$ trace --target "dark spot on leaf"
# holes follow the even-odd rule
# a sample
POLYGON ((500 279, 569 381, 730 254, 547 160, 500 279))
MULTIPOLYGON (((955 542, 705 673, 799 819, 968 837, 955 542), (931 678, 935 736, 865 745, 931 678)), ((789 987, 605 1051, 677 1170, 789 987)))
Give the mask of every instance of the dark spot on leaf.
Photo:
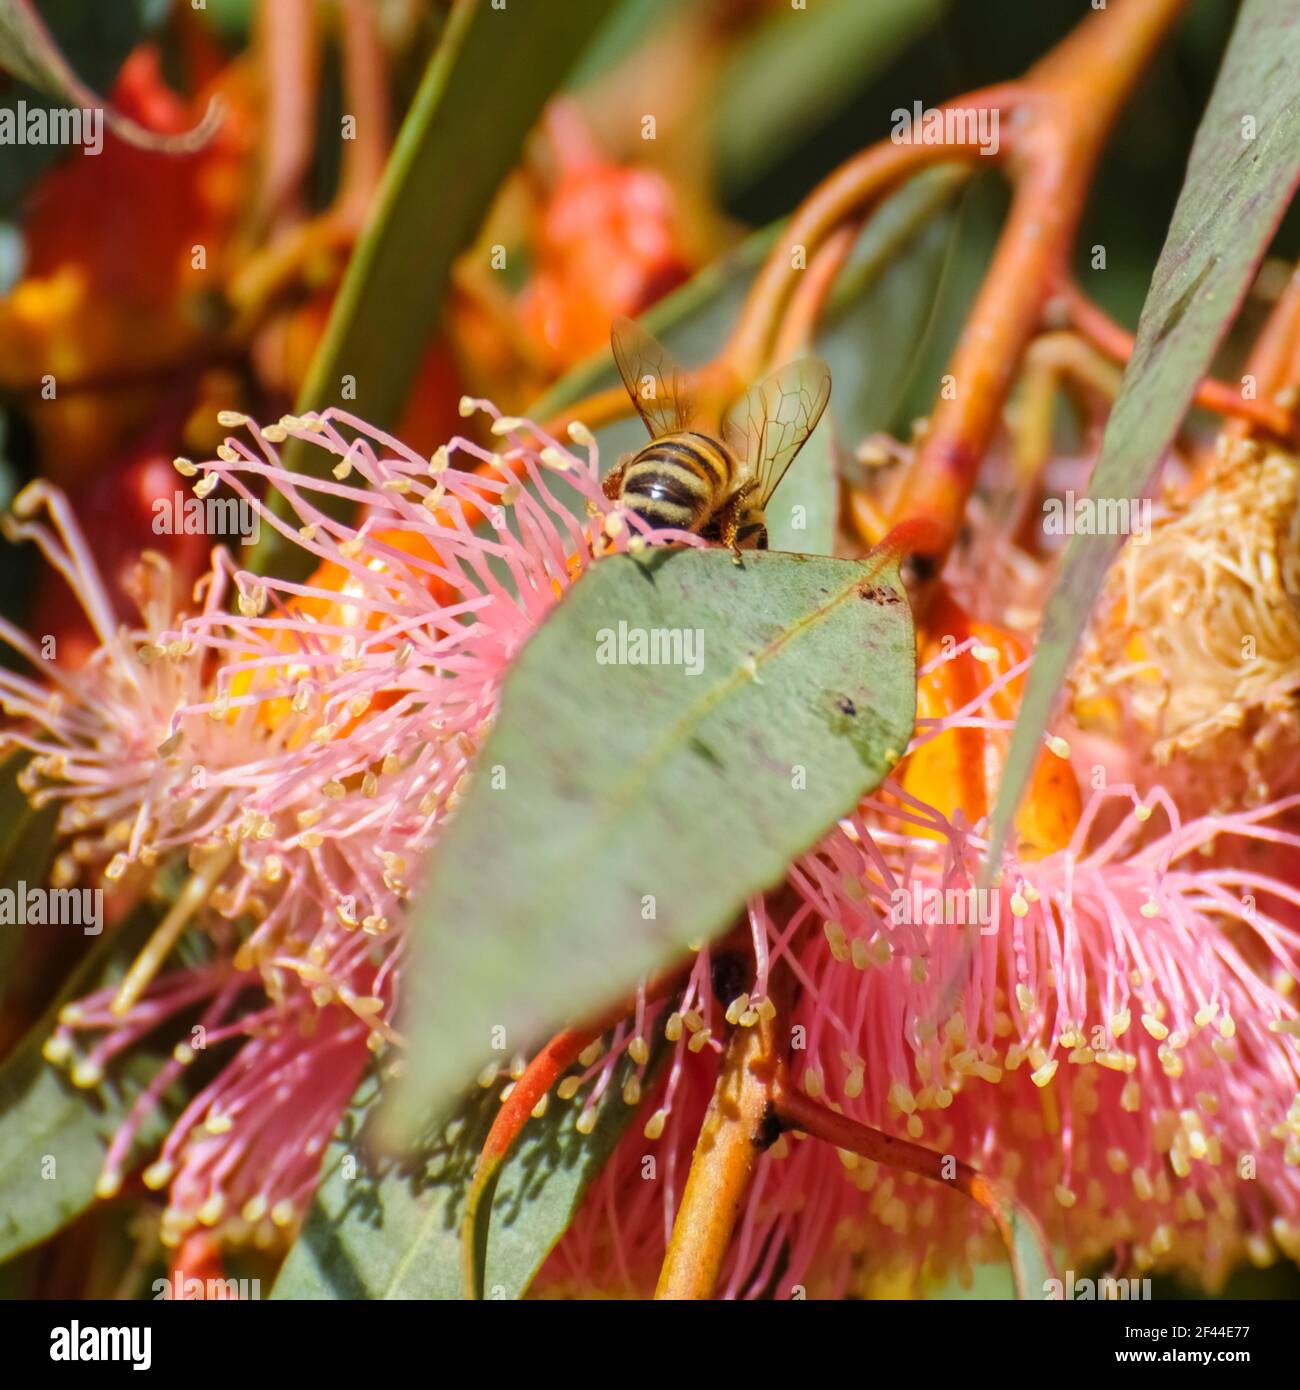
POLYGON ((711 747, 697 737, 691 737, 689 742, 690 747, 703 759, 716 767, 721 768, 724 764, 711 747))
POLYGON ((859 597, 865 601, 886 605, 896 604, 903 601, 902 596, 898 591, 887 585, 874 586, 865 584, 859 588, 859 597))
POLYGON ((854 702, 847 696, 840 696, 836 702, 838 709, 845 715, 851 718, 856 716, 857 711, 854 702))
POLYGON ((1153 339, 1153 348, 1161 344, 1179 324, 1189 309, 1196 295, 1221 258, 1216 253, 1200 269, 1188 287, 1183 291, 1164 317, 1153 339))

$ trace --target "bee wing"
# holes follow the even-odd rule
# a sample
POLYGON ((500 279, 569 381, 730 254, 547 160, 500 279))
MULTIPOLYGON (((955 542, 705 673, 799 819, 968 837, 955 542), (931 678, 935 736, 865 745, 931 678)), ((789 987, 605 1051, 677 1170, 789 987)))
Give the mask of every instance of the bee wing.
POLYGON ((693 411, 686 375, 662 344, 636 323, 625 317, 617 317, 612 324, 611 341, 614 358, 627 392, 653 438, 659 438, 688 428, 693 411))
POLYGON ((804 358, 783 367, 752 388, 729 411, 723 425, 724 440, 744 467, 746 478, 757 478, 759 485, 752 504, 760 509, 765 507, 797 453, 814 430, 829 400, 831 385, 829 368, 818 358, 804 358))

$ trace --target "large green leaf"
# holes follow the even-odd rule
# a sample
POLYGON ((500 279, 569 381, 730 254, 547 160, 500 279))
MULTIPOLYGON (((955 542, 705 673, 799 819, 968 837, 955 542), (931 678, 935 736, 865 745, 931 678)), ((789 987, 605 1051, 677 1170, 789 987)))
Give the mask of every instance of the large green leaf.
MULTIPOLYGON (((1139 322, 1135 348, 1107 426, 1088 497, 1110 502, 1147 496, 1164 454, 1186 412, 1300 178, 1300 27, 1292 0, 1245 0, 1192 151, 1187 175, 1139 322)), ((991 873, 1038 754, 1041 739, 1105 575, 1125 539, 1123 535, 1073 536, 1045 615, 992 821, 989 867, 991 873)))
MULTIPOLYGON (((0 0, 0 65, 26 83, 50 95, 64 106, 103 112, 102 121, 121 138, 142 148, 175 153, 198 149, 212 137, 220 121, 220 109, 214 104, 197 127, 183 134, 162 134, 149 130, 110 108, 87 86, 65 56, 32 0, 0 0)), ((140 4, 129 2, 101 8, 121 11, 108 22, 117 29, 140 22, 140 4)), ((79 6, 84 22, 86 5, 79 6)), ((157 12, 156 2, 146 7, 157 12)), ((56 11, 67 6, 54 6, 56 11)))
MULTIPOLYGON (((617 0, 567 0, 561 5, 518 3, 497 9, 486 0, 457 0, 400 132, 366 229, 351 258, 324 334, 298 398, 299 411, 318 410, 341 403, 378 427, 395 424, 442 311, 453 259, 473 241, 505 176, 518 161, 524 140, 546 101, 617 0)), ((264 528, 251 568, 287 572, 308 557, 283 545, 274 528, 264 528)), ((290 445, 284 453, 290 466, 302 470, 324 467, 311 451, 290 445)))
POLYGON ((402 1087, 407 1124, 456 1093, 487 1056, 493 1027, 505 1027, 508 1046, 526 1048, 567 1019, 582 1019, 727 926, 749 897, 780 882, 788 864, 883 778, 907 745, 914 715, 915 655, 910 613, 891 557, 856 561, 757 552, 737 566, 725 550, 682 549, 604 559, 583 577, 518 657, 504 684, 499 718, 480 755, 478 774, 427 865, 425 894, 412 911, 414 964, 404 989, 412 1056, 402 1087), (678 664, 619 664, 618 633, 679 635, 678 664))
MULTIPOLYGON (((61 996, 0 1068, 0 1261, 41 1241, 81 1213, 92 1203, 108 1140, 122 1123, 152 1066, 141 1057, 114 1068, 109 1078, 93 1092, 74 1088, 62 1073, 44 1059, 41 1052, 63 1004, 119 979, 130 956, 152 924, 150 913, 141 912, 112 937, 106 933, 75 972, 61 996)), ((166 1129, 161 1116, 155 1116, 141 1128, 141 1144, 154 1143, 166 1129)))
MULTIPOLYGON (((461 1225, 473 1169, 499 1104, 498 1092, 477 1089, 434 1137, 426 1136, 404 1160, 373 1158, 366 1148, 368 1126, 380 1097, 380 1083, 373 1072, 364 1079, 325 1156, 320 1187, 306 1223, 272 1291, 275 1298, 462 1298, 467 1296, 462 1268, 461 1225)), ((519 1298, 527 1289, 543 1260, 567 1227, 586 1188, 597 1175, 636 1111, 624 1102, 621 1090, 636 1068, 626 1056, 617 1064, 613 1081, 595 1107, 595 1127, 585 1135, 574 1126, 581 1105, 552 1099, 543 1117, 530 1120, 501 1170, 490 1206, 485 1199, 480 1212, 489 1217, 484 1284, 487 1298, 519 1298)))

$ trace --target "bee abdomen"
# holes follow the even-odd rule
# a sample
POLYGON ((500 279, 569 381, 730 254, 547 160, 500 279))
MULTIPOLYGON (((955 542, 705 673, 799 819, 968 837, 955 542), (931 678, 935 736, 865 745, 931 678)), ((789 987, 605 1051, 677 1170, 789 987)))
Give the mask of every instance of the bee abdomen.
POLYGON ((730 473, 729 462, 718 446, 704 436, 685 435, 665 437, 651 444, 632 461, 623 477, 622 502, 651 525, 696 530, 714 511, 730 473))

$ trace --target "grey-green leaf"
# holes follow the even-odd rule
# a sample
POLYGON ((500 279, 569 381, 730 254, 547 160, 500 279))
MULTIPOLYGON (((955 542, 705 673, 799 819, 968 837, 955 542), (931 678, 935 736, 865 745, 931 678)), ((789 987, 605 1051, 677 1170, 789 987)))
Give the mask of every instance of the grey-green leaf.
POLYGON ((414 960, 404 992, 411 1064, 399 1091, 406 1133, 456 1093, 489 1055, 493 1028, 505 1027, 508 1047, 527 1048, 568 1020, 581 1020, 730 925, 748 898, 781 882, 788 865, 885 776, 907 745, 915 711, 915 655, 911 616, 892 558, 855 561, 759 552, 736 565, 727 551, 681 549, 599 561, 541 627, 507 675, 498 719, 465 798, 426 866, 424 894, 412 910, 414 960), (638 664, 637 636, 660 635, 659 664, 638 664))
MULTIPOLYGON (((435 1138, 425 1137, 405 1160, 374 1159, 366 1150, 367 1125, 381 1096, 378 1078, 372 1072, 363 1081, 325 1157, 320 1188, 301 1234, 283 1266, 272 1295, 279 1299, 383 1298, 465 1298, 460 1238, 465 1201, 476 1160, 499 1105, 498 1091, 475 1090, 435 1138)), ((595 1107, 595 1127, 586 1135, 575 1128, 579 1107, 552 1098, 544 1116, 530 1120, 502 1168, 491 1203, 483 1202, 482 1215, 490 1220, 483 1285, 487 1298, 521 1298, 548 1254, 568 1226, 581 1199, 637 1110, 624 1103, 621 1090, 636 1068, 626 1056, 618 1063, 612 1083, 595 1107)))
MULTIPOLYGON (((1135 349, 1108 422, 1088 496, 1099 501, 1137 499, 1147 494, 1163 457, 1300 180, 1300 29, 1292 0, 1245 0, 1190 157, 1188 172, 1139 322, 1135 349)), ((1037 757, 1040 742, 1093 605, 1124 536, 1073 536, 1047 609, 993 814, 989 865, 992 870, 1037 757)))
MULTIPOLYGON (((108 1141, 122 1122, 152 1067, 141 1057, 114 1068, 109 1078, 94 1091, 76 1090, 40 1053, 62 1005, 121 977, 126 962, 153 921, 144 911, 122 927, 114 938, 105 934, 82 963, 55 1004, 0 1067, 0 1261, 44 1240, 91 1205, 108 1141)), ((142 1144, 156 1141, 166 1129, 160 1114, 141 1127, 142 1144)))

